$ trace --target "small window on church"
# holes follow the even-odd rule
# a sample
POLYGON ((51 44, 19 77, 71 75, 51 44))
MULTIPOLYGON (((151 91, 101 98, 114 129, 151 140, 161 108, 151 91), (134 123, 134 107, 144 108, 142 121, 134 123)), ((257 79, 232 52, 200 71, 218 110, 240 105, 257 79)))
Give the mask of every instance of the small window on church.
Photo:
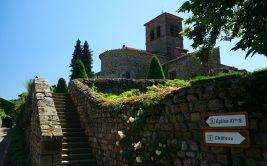
POLYGON ((175 26, 175 36, 178 37, 179 37, 179 26, 175 26))
POLYGON ((157 26, 157 37, 158 39, 161 35, 161 33, 160 26, 157 26))
POLYGON ((179 37, 179 31, 180 33, 179 26, 178 25, 174 26, 172 23, 170 26, 170 32, 171 36, 179 37))
POLYGON ((176 78, 176 71, 172 71, 170 72, 169 73, 169 79, 173 80, 174 79, 176 78))
POLYGON ((125 74, 127 79, 130 79, 131 77, 130 72, 126 72, 126 74, 125 74))
POLYGON ((154 30, 153 28, 150 32, 150 41, 154 40, 154 30))
POLYGON ((175 34, 174 29, 174 25, 172 23, 170 26, 170 34, 173 36, 175 34))

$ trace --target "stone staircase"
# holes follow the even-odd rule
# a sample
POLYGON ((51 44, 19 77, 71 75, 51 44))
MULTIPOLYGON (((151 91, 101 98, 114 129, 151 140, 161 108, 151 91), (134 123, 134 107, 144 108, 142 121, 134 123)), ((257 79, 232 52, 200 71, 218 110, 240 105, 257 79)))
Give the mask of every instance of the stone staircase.
POLYGON ((82 166, 95 166, 97 165, 96 161, 93 156, 91 150, 89 146, 88 138, 85 134, 84 131, 81 126, 78 114, 75 110, 73 103, 69 94, 59 93, 53 93, 53 97, 58 116, 61 124, 63 134, 62 151, 62 164, 63 166, 68 165, 75 166, 73 165, 82 166))

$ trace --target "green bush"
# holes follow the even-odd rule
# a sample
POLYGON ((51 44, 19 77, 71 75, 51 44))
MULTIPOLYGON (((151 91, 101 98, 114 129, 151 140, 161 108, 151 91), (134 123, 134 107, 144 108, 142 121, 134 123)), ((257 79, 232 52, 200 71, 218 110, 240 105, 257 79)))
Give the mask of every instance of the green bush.
POLYGON ((71 76, 71 80, 79 78, 85 78, 87 79, 88 77, 86 73, 84 65, 82 61, 78 59, 79 60, 76 60, 73 70, 73 72, 71 76))
POLYGON ((165 79, 165 76, 161 65, 159 59, 155 56, 153 56, 151 60, 149 70, 147 75, 147 79, 165 79))
POLYGON ((63 79, 65 78, 60 78, 58 81, 56 89, 56 91, 54 92, 59 93, 66 93, 67 91, 67 85, 65 80, 63 79))
POLYGON ((3 119, 7 117, 9 117, 9 116, 5 114, 5 112, 1 107, 0 110, 0 118, 3 119))
POLYGON ((6 100, 2 98, 0 98, 0 109, 1 109, 0 113, 0 117, 2 116, 4 118, 9 117, 13 118, 14 117, 14 113, 15 105, 13 102, 6 100))
POLYGON ((56 87, 56 85, 52 85, 50 86, 50 90, 52 93, 56 92, 57 85, 56 87))

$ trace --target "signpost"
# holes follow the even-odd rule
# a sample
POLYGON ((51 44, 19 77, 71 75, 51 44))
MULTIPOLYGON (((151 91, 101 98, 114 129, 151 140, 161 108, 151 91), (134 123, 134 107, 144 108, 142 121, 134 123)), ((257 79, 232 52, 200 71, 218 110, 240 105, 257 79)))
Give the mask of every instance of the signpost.
POLYGON ((237 147, 249 147, 250 143, 250 141, 249 132, 245 130, 237 130, 233 131, 225 130, 219 131, 207 130, 209 131, 204 131, 204 137, 205 145, 208 146, 212 146, 237 147))
POLYGON ((202 115, 202 127, 204 130, 203 134, 204 140, 204 144, 207 146, 213 146, 234 147, 242 147, 246 148, 250 146, 250 139, 249 132, 243 129, 248 129, 248 118, 247 113, 243 112, 230 112, 228 113, 210 113, 202 115))
POLYGON ((204 114, 202 118, 202 127, 206 129, 228 129, 232 128, 233 129, 247 129, 248 127, 248 121, 247 114, 242 112, 240 113, 216 113, 204 114))

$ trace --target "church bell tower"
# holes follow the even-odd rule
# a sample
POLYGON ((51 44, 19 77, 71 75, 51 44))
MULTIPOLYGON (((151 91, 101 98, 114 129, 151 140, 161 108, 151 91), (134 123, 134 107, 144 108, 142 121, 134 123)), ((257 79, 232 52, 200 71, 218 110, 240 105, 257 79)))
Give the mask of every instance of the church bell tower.
POLYGON ((144 25, 146 29, 146 51, 154 53, 158 55, 167 56, 171 59, 173 59, 180 56, 182 51, 186 52, 186 51, 183 47, 183 39, 179 34, 182 30, 182 21, 183 19, 174 15, 167 13, 162 13, 162 14, 151 20, 145 24, 144 25))

